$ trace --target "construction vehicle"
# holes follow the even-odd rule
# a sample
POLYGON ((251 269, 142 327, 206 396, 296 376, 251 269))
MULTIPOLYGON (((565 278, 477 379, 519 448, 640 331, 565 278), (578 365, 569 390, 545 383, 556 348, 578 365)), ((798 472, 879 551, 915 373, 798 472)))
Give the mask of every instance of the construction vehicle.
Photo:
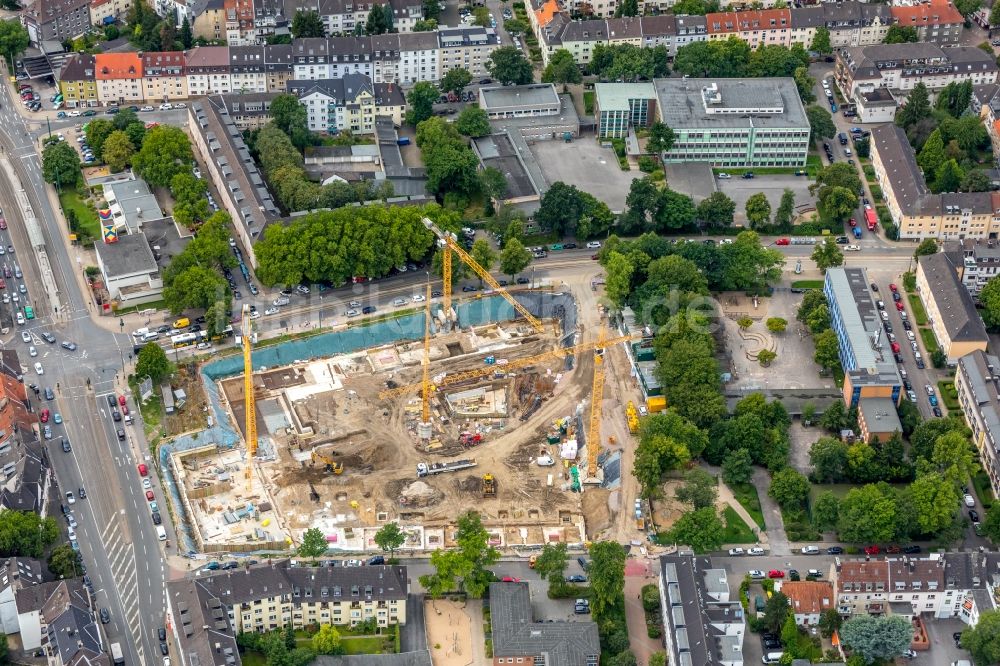
POLYGON ((484 498, 489 497, 496 497, 496 481, 492 474, 487 473, 482 476, 482 493, 484 498))
POLYGON ((540 320, 533 315, 496 281, 489 272, 467 253, 458 242, 456 236, 439 228, 430 218, 423 218, 424 225, 437 236, 439 246, 442 250, 442 274, 443 280, 442 301, 445 317, 450 316, 451 310, 452 272, 452 262, 451 253, 454 252, 467 265, 472 269, 474 273, 513 306, 518 313, 522 315, 537 332, 543 332, 543 326, 540 320))
POLYGON ((247 451, 247 457, 245 471, 245 475, 248 491, 252 485, 252 462, 257 450, 258 443, 256 419, 255 396, 252 375, 252 353, 253 337, 250 304, 244 304, 242 308, 241 331, 244 365, 245 432, 247 451))
MULTIPOLYGON (((555 349, 535 356, 509 360, 503 367, 506 372, 534 365, 538 363, 565 356, 642 338, 642 334, 620 336, 605 340, 599 340, 581 344, 573 347, 555 349)), ((446 375, 435 383, 430 384, 430 390, 435 390, 451 385, 492 374, 497 368, 493 365, 486 365, 480 368, 446 375)), ((423 387, 422 382, 413 384, 398 386, 381 391, 378 396, 380 400, 384 400, 405 395, 423 387)))
POLYGON ((421 462, 417 464, 417 474, 418 478, 450 472, 458 471, 475 467, 478 463, 473 459, 465 459, 461 460, 443 463, 429 463, 421 462))
POLYGON ((327 472, 331 472, 336 475, 342 475, 344 468, 343 463, 315 450, 311 451, 311 459, 313 463, 319 462, 325 465, 327 472))
POLYGON ((629 432, 634 434, 637 433, 639 426, 639 415, 634 403, 632 401, 628 401, 626 407, 626 415, 629 432))

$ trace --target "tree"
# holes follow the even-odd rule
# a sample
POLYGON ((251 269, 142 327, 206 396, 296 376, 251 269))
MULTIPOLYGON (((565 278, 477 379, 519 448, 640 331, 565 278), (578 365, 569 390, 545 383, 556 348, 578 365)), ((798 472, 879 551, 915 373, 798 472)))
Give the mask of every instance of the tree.
POLYGON ((682 467, 705 450, 708 443, 707 434, 690 421, 682 416, 673 408, 666 412, 645 417, 640 423, 639 444, 636 450, 636 461, 634 465, 633 474, 643 487, 643 495, 647 497, 655 496, 659 491, 659 484, 665 472, 682 467))
POLYGON ((483 27, 489 27, 491 23, 490 18, 491 20, 489 9, 484 6, 480 6, 473 9, 474 24, 483 27))
POLYGON ((392 558, 396 550, 400 548, 405 542, 406 538, 406 533, 400 529, 396 522, 389 522, 377 531, 374 537, 374 541, 383 551, 387 551, 392 558))
POLYGON ((455 127, 462 135, 474 138, 482 137, 491 133, 491 129, 486 111, 476 106, 466 106, 461 112, 456 120, 455 127))
POLYGON ((935 254, 938 250, 937 240, 933 238, 926 238, 917 247, 914 253, 914 257, 918 259, 920 257, 935 254))
POLYGON ((718 493, 718 485, 716 479, 712 475, 700 468, 693 468, 684 474, 684 483, 676 489, 676 498, 680 501, 691 504, 696 509, 714 506, 718 493))
POLYGON ((829 268, 843 265, 844 261, 844 255, 840 248, 832 237, 827 237, 823 242, 816 245, 812 253, 811 258, 823 274, 829 268))
POLYGON ((696 553, 704 553, 718 550, 723 543, 725 529, 722 521, 713 506, 685 513, 676 521, 667 536, 671 542, 690 546, 696 553))
POLYGON ((843 223, 853 212, 857 207, 859 199, 855 192, 845 187, 836 186, 829 188, 825 188, 820 192, 819 207, 824 218, 837 223, 843 223))
POLYGON ((522 35, 528 32, 530 29, 526 21, 516 18, 504 20, 503 27, 510 35, 515 36, 522 35))
POLYGON ((809 483, 806 477, 793 468, 786 468, 775 473, 772 478, 768 493, 782 508, 789 509, 803 506, 809 494, 809 483))
POLYGON ((983 170, 977 169, 970 169, 966 174, 960 186, 960 190, 964 192, 986 192, 992 190, 992 182, 989 176, 983 170))
POLYGON ((1000 25, 1000 6, 994 4, 991 8, 988 21, 991 26, 995 26, 1000 25))
MULTIPOLYGON (((490 246, 489 242, 481 238, 475 241, 473 245, 470 253, 473 259, 482 267, 488 271, 492 269, 493 265, 496 261, 496 254, 490 246)), ((482 278, 479 283, 482 284, 482 278)))
POLYGON ((953 430, 942 435, 935 440, 931 457, 931 461, 937 470, 945 474, 953 482, 957 484, 963 484, 979 470, 978 456, 969 439, 964 432, 953 430))
POLYGON ((134 146, 125 132, 120 130, 110 133, 102 148, 102 158, 112 172, 119 172, 125 169, 135 151, 134 146))
POLYGON ((472 598, 481 598, 487 589, 493 577, 486 567, 498 561, 500 553, 489 544, 489 534, 483 525, 478 513, 469 511, 458 518, 456 525, 457 529, 455 539, 458 546, 457 552, 463 572, 463 589, 472 598))
POLYGON ((822 636, 829 639, 835 632, 839 631, 843 623, 843 619, 839 612, 834 608, 827 608, 821 614, 818 623, 819 628, 822 636))
POLYGON ((303 535, 302 541, 298 549, 298 555, 301 557, 319 557, 325 554, 328 548, 328 543, 326 537, 320 529, 316 528, 308 528, 303 535))
POLYGON ((27 48, 30 42, 29 33, 16 18, 12 19, 0 21, 0 50, 7 61, 9 72, 13 73, 14 69, 14 63, 12 59, 20 56, 27 48))
POLYGON ((615 16, 618 17, 634 17, 639 15, 639 9, 638 0, 623 0, 616 9, 615 16))
POLYGON ((439 0, 422 0, 422 8, 423 18, 426 20, 430 20, 439 21, 441 9, 439 0))
POLYGON ((773 333, 782 333, 786 330, 788 322, 784 319, 779 317, 771 317, 766 320, 765 324, 768 330, 773 333))
POLYGON ((795 199, 795 193, 790 189, 786 188, 783 192, 779 205, 774 217, 774 223, 780 231, 787 231, 791 230, 794 215, 795 199))
POLYGON ((646 143, 646 151, 658 156, 669 151, 675 143, 676 137, 673 130, 660 121, 656 121, 649 127, 649 134, 646 143))
POLYGON ((790 603, 786 595, 780 592, 775 592, 765 603, 763 614, 762 623, 764 629, 773 633, 779 632, 785 623, 790 611, 790 603))
POLYGON ((187 16, 185 15, 182 22, 179 37, 184 49, 189 49, 193 46, 194 38, 190 22, 187 16))
MULTIPOLYGON (((957 10, 965 17, 967 17, 979 10, 982 6, 982 0, 958 0, 954 3, 957 10)), ((989 52, 992 53, 992 48, 989 52)))
POLYGON ((839 483, 847 479, 847 470, 848 464, 847 455, 848 445, 841 440, 833 437, 822 437, 811 446, 809 454, 809 459, 813 469, 813 476, 818 483, 839 483))
POLYGON ((9 510, 0 513, 0 557, 26 557, 41 558, 47 547, 59 537, 59 528, 52 517, 43 518, 35 512, 9 510))
POLYGON ((964 178, 965 174, 955 159, 950 159, 942 164, 937 170, 935 176, 932 188, 933 191, 947 193, 956 192, 959 190, 964 178))
POLYGON ((722 465, 722 478, 724 482, 731 486, 749 483, 752 477, 752 456, 746 448, 737 448, 727 453, 722 465))
POLYGON ((342 652, 340 633, 334 625, 330 624, 321 624, 318 631, 312 637, 310 643, 313 652, 322 655, 336 655, 342 652))
POLYGON ((814 78, 809 75, 808 67, 803 66, 798 68, 794 71, 793 76, 800 98, 804 104, 810 104, 815 101, 816 97, 814 91, 816 82, 814 78))
POLYGON ((433 116, 433 105, 438 99, 438 90, 432 83, 425 81, 421 81, 416 83, 407 95, 407 101, 409 108, 406 114, 406 122, 415 126, 433 116))
MULTIPOLYGON (((557 49, 550 57, 548 63, 543 71, 541 79, 541 82, 561 84, 580 83, 582 80, 582 74, 571 53, 565 49, 557 49)), ((510 20, 504 23, 506 27, 510 20)))
POLYGON ((624 570, 626 553, 622 545, 612 541, 602 541, 591 544, 590 549, 591 564, 588 571, 591 590, 591 607, 595 620, 600 621, 616 608, 623 609, 624 570))
POLYGON ((58 142, 46 146, 43 151, 42 158, 42 168, 44 181, 63 187, 74 188, 82 177, 79 156, 75 150, 65 142, 58 142))
POLYGON ((472 75, 466 68, 460 67, 454 67, 447 72, 442 78, 440 84, 440 88, 443 93, 452 92, 458 95, 472 82, 472 75))
POLYGON ((269 114, 275 125, 288 136, 292 143, 299 151, 312 143, 311 133, 308 127, 308 115, 306 109, 296 96, 289 94, 280 94, 273 99, 269 108, 269 114))
POLYGON ((857 488, 852 488, 840 502, 838 518, 838 530, 840 539, 847 542, 866 543, 874 543, 890 541, 895 537, 900 518, 897 497, 887 484, 870 484, 857 488))
POLYGON ((48 567, 50 572, 58 579, 66 579, 75 578, 81 575, 82 571, 81 567, 82 561, 79 551, 75 550, 68 544, 63 544, 52 549, 48 559, 48 567))
POLYGON ((768 367, 777 357, 777 353, 769 349, 763 349, 758 352, 758 360, 762 367, 768 367))
POLYGON ((532 255, 517 238, 511 238, 505 242, 504 246, 500 254, 500 268, 502 272, 512 278, 517 274, 524 270, 530 263, 532 259, 532 255))
POLYGON ((170 375, 173 370, 172 366, 168 359, 164 350, 159 346, 154 343, 148 343, 139 350, 135 372, 137 378, 142 379, 146 377, 150 377, 154 383, 158 383, 170 375))
POLYGON ((840 501, 831 491, 822 491, 817 497, 811 508, 812 510, 812 520, 815 527, 821 531, 829 531, 835 529, 838 521, 840 501))
POLYGON ((829 30, 824 26, 819 26, 816 31, 809 50, 824 54, 832 53, 832 49, 829 30))
POLYGON ((886 44, 909 43, 914 43, 919 41, 919 36, 915 27, 911 26, 906 26, 895 24, 890 26, 883 41, 886 44))
MULTIPOLYGON (((696 218, 710 227, 727 227, 732 225, 736 206, 735 202, 721 191, 716 191, 701 201, 696 208, 696 218)), ((643 181, 635 180, 633 184, 643 181)))
POLYGON ((843 643, 850 647, 853 652, 859 655, 869 664, 878 660, 890 661, 902 655, 909 647, 913 637, 913 628, 909 619, 898 615, 879 616, 863 615, 855 615, 843 623, 839 634, 843 643))
POLYGON ((994 328, 1000 327, 1000 278, 993 276, 981 290, 979 296, 979 300, 982 307, 981 313, 983 320, 987 327, 994 328))
POLYGON ((976 666, 986 666, 1000 661, 1000 610, 987 610, 980 613, 979 620, 975 626, 965 629, 962 633, 960 641, 962 647, 970 651, 976 666))
POLYGON ((766 224, 770 221, 771 207, 764 193, 760 192, 750 196, 747 200, 745 206, 745 213, 751 228, 756 229, 766 224))
POLYGON ((542 549, 537 558, 535 564, 535 569, 541 577, 548 579, 551 584, 562 583, 565 570, 568 564, 568 558, 567 547, 564 541, 556 544, 548 543, 544 544, 542 549))
POLYGON ((959 505, 961 499, 956 484, 939 473, 935 472, 919 476, 909 485, 909 505, 915 525, 923 535, 937 535, 953 523, 955 511, 954 507, 959 505))
POLYGON ((505 46, 497 49, 492 52, 486 62, 486 67, 492 77, 503 85, 524 85, 532 82, 533 76, 532 66, 520 49, 512 46, 505 46))
POLYGON ((294 39, 309 38, 322 38, 326 36, 324 23, 318 12, 311 10, 305 11, 299 10, 294 14, 290 30, 294 39))
POLYGON ((836 128, 833 122, 832 116, 828 110, 822 107, 815 105, 811 105, 806 108, 806 113, 811 131, 812 140, 832 138, 836 133, 836 128))
POLYGON ((147 132, 141 148, 134 156, 132 162, 134 170, 151 185, 163 187, 167 186, 175 174, 184 171, 189 171, 194 160, 189 139, 182 129, 166 125, 158 125, 147 132))
POLYGON ((624 305, 626 299, 631 291, 631 282, 635 267, 629 258, 617 252, 612 252, 605 265, 606 275, 605 294, 616 309, 621 309, 624 305))
POLYGON ((938 94, 936 105, 937 109, 945 112, 954 118, 959 118, 969 107, 973 93, 971 80, 960 82, 952 82, 945 86, 938 94))
POLYGON ((495 167, 486 167, 480 172, 479 177, 482 192, 486 195, 492 205, 492 201, 502 201, 506 192, 507 182, 503 173, 495 167))
POLYGON ((931 114, 929 91, 924 83, 920 82, 914 86, 907 98, 906 103, 897 113, 895 121, 898 126, 908 129, 912 127, 922 120, 929 117, 931 114))

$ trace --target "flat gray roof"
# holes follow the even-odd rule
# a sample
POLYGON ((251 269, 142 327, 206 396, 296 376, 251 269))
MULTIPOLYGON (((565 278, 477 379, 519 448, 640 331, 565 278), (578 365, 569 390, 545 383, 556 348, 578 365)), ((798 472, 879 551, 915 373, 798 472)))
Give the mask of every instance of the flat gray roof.
POLYGON ((629 100, 636 99, 652 99, 656 97, 656 90, 654 83, 646 82, 637 83, 595 83, 595 95, 598 109, 602 110, 629 111, 629 100))
POLYGON ((896 365, 888 349, 888 342, 884 336, 881 318, 869 290, 870 283, 865 269, 858 267, 828 269, 826 279, 835 302, 829 306, 838 310, 856 365, 854 369, 845 368, 854 385, 900 385, 901 381, 896 365), (873 347, 876 339, 880 342, 878 347, 873 347))
POLYGON ((771 78, 737 79, 728 78, 682 79, 654 79, 659 112, 665 124, 673 129, 726 128, 809 128, 809 124, 793 78, 771 78), (712 99, 706 104, 706 92, 715 87, 707 96, 712 99), (705 106, 718 112, 709 113, 705 106))
POLYGON ((485 136, 474 140, 476 151, 484 167, 491 167, 496 168, 504 175, 506 182, 505 198, 509 199, 539 196, 538 189, 532 181, 520 160, 508 135, 504 133, 485 136))
POLYGON ((532 84, 530 85, 486 87, 481 89, 481 98, 486 105, 485 110, 497 110, 507 107, 544 106, 559 105, 559 97, 553 84, 532 84))
POLYGON ((866 397, 859 400, 859 409, 870 433, 887 433, 902 432, 902 427, 895 404, 890 398, 882 397, 866 397))
POLYGON ((95 250, 98 254, 105 269, 106 278, 111 278, 141 273, 154 273, 159 269, 144 233, 133 233, 119 236, 117 242, 108 244, 99 242, 95 244, 95 250))

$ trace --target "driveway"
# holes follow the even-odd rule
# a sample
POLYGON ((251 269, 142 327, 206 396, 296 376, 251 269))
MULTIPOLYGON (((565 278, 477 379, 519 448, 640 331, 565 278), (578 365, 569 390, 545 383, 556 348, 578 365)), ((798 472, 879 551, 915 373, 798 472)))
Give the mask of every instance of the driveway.
POLYGON ((662 639, 652 639, 648 637, 645 614, 641 600, 641 588, 647 584, 656 584, 657 579, 646 562, 646 566, 639 566, 640 562, 635 560, 629 560, 626 564, 624 593, 626 616, 631 652, 636 656, 637 666, 647 666, 650 655, 655 652, 664 650, 664 645, 662 639))
POLYGON ((968 626, 956 617, 925 622, 931 646, 931 650, 924 652, 918 652, 918 656, 910 662, 914 666, 937 666, 943 664, 951 664, 958 660, 970 660, 971 656, 969 652, 957 646, 952 637, 952 633, 963 631, 968 626))
POLYGON ((770 547, 770 555, 783 557, 789 555, 791 551, 787 535, 784 529, 782 516, 777 504, 767 493, 770 483, 770 474, 765 470, 758 467, 754 469, 753 483, 757 489, 763 514, 770 547))
POLYGON ((402 652, 422 651, 427 649, 424 610, 424 594, 410 594, 407 599, 406 618, 406 623, 401 627, 400 642, 402 652))

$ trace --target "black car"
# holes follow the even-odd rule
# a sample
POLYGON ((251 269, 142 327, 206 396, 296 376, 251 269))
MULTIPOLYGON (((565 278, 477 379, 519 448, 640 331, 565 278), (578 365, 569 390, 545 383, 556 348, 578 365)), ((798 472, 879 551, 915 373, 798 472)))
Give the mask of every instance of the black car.
POLYGON ((119 113, 120 109, 116 107, 112 107, 112 108, 107 109, 106 114, 109 115, 115 115, 119 113))
POLYGON ((380 555, 376 555, 368 559, 367 564, 372 566, 379 565, 385 565, 385 560, 384 556, 380 555))
POLYGON ((836 243, 838 244, 845 245, 849 243, 849 241, 848 237, 844 236, 840 236, 836 238, 836 243))
POLYGON ((575 249, 577 248, 577 244, 572 242, 568 243, 563 244, 563 249, 575 249))
POLYGON ((437 298, 442 296, 444 294, 439 290, 433 290, 431 294, 432 298, 437 298))
POLYGON ((110 394, 106 396, 106 400, 109 407, 110 408, 114 409, 116 406, 116 399, 114 395, 110 394))
POLYGON ((121 414, 117 408, 116 408, 112 410, 112 417, 115 422, 120 422, 122 418, 121 414))
POLYGON ((887 333, 891 333, 893 332, 893 328, 890 322, 884 322, 883 325, 884 328, 887 333))
POLYGON ((168 646, 166 642, 160 642, 160 645, 159 643, 161 654, 166 657, 169 653, 168 646))
POLYGON ((79 499, 85 499, 87 496, 86 492, 84 488, 85 487, 79 487, 78 492, 79 499))
POLYGON ((110 615, 110 611, 106 608, 101 608, 99 613, 101 622, 104 624, 108 624, 111 618, 110 615))
POLYGON ((902 356, 898 353, 894 353, 894 359, 897 364, 903 364, 903 360, 902 356))
POLYGON ((968 514, 970 518, 973 522, 979 522, 979 516, 978 512, 974 509, 969 509, 968 514))
POLYGON ((69 440, 64 438, 62 442, 62 450, 65 452, 70 452, 71 450, 71 446, 69 440))
POLYGON ((169 326, 165 325, 160 325, 156 330, 156 332, 160 334, 164 334, 170 331, 171 330, 169 326))
POLYGON ((963 632, 954 632, 953 635, 953 639, 956 643, 957 644, 961 641, 962 635, 963 632))
POLYGON ((239 565, 236 561, 230 561, 222 564, 221 570, 228 570, 237 569, 239 565))
POLYGON ((166 640, 166 631, 165 627, 160 627, 158 630, 158 638, 161 642, 166 640))
POLYGON ((200 316, 195 318, 195 322, 199 324, 205 324, 207 320, 205 316, 200 316))
POLYGON ((838 546, 834 546, 826 549, 827 554, 838 555, 844 552, 843 548, 838 546))
POLYGON ((762 643, 765 649, 772 650, 776 650, 781 648, 780 640, 775 639, 771 638, 762 638, 762 643))
POLYGON ((155 512, 151 514, 152 522, 156 525, 160 525, 162 521, 160 514, 157 512, 155 512))
POLYGON ((377 307, 373 306, 366 306, 362 308, 362 313, 365 314, 370 314, 375 312, 377 307))
POLYGON ((565 581, 569 583, 585 583, 587 579, 584 575, 576 574, 574 575, 566 576, 565 581))
POLYGON ((905 330, 911 330, 912 326, 908 320, 903 320, 903 326, 905 330))
POLYGON ((754 177, 754 172, 750 171, 748 171, 743 173, 742 178, 745 179, 753 179, 754 177))
POLYGON ((478 287, 474 285, 465 285, 461 288, 463 292, 474 292, 478 291, 478 287))
POLYGON ((879 291, 877 284, 873 282, 870 286, 872 291, 877 292, 879 291))
POLYGON ((478 81, 480 85, 485 85, 489 84, 493 82, 491 78, 484 78, 478 81))
POLYGON ((893 300, 898 303, 901 299, 901 295, 898 292, 894 292, 892 296, 893 296, 893 300))
POLYGON ((935 417, 943 417, 943 413, 939 406, 934 406, 932 409, 932 413, 933 413, 935 417))
POLYGON ((527 278, 523 277, 519 277, 515 280, 517 284, 527 284, 531 281, 527 278))
POLYGON ((912 383, 907 379, 908 380, 903 380, 903 385, 904 387, 907 391, 912 390, 912 383))
POLYGON ((924 361, 921 359, 916 360, 916 365, 918 369, 925 369, 926 366, 924 361))

